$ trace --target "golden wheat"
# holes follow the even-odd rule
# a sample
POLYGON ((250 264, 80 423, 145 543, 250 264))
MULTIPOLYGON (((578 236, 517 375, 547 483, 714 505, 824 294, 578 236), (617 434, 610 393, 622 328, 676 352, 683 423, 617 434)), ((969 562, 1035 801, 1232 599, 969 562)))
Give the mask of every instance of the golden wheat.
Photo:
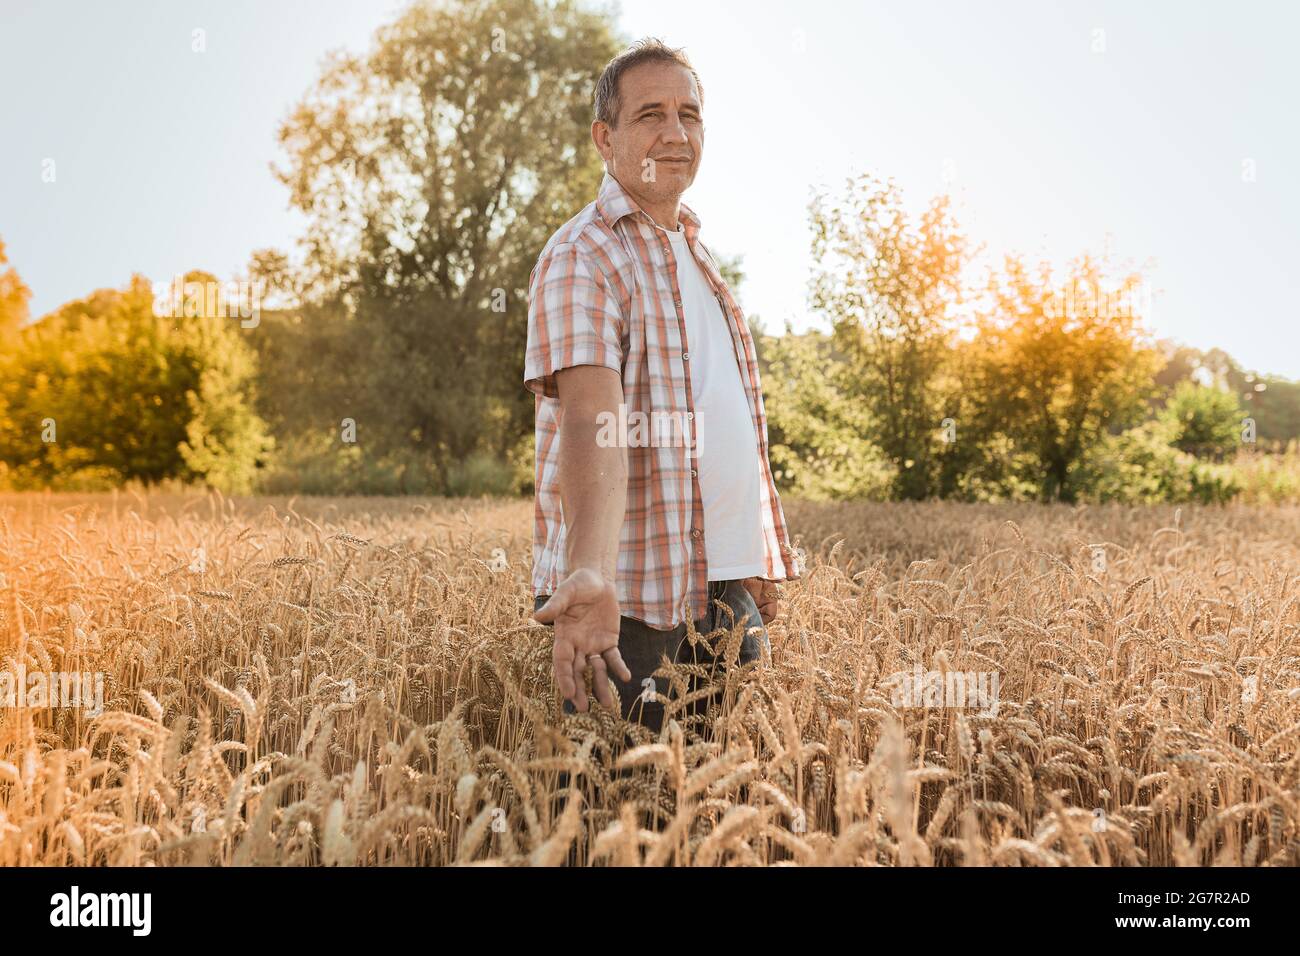
MULTIPOLYGON (((1295 865, 1300 862, 1300 613, 1300 509, 1079 508, 1015 505, 786 503, 789 522, 810 557, 804 579, 784 585, 785 614, 770 627, 771 661, 715 673, 722 699, 704 714, 689 713, 688 666, 669 666, 668 720, 659 735, 600 710, 563 716, 552 682, 549 631, 529 619, 530 502, 252 499, 137 494, 0 496, 0 670, 103 672, 104 710, 0 706, 0 865, 99 865, 1295 865), (917 668, 950 678, 979 671, 999 675, 998 707, 900 705, 890 677, 917 668)), ((734 662, 740 636, 734 628, 720 647, 734 662)))

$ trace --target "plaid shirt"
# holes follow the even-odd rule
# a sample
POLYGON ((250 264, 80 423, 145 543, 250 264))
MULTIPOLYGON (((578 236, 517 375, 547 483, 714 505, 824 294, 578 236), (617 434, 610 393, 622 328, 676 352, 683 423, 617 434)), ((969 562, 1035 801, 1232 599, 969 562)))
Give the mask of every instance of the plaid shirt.
MULTIPOLYGON (((578 365, 604 366, 620 372, 628 420, 638 411, 648 420, 690 422, 690 442, 629 447, 626 510, 620 535, 616 582, 621 613, 663 629, 706 614, 708 572, 704 542, 704 516, 698 475, 690 460, 694 452, 694 414, 682 300, 669 238, 607 172, 595 200, 555 233, 542 251, 530 277, 525 386, 535 394, 536 481, 532 582, 534 594, 550 594, 566 575, 565 532, 558 479, 560 405, 554 373, 578 365)), ((755 430, 755 451, 761 462, 760 509, 766 578, 773 581, 799 577, 769 462, 766 423, 756 355, 746 321, 707 249, 697 239, 701 221, 684 203, 679 212, 689 247, 702 267, 727 318, 755 430)))

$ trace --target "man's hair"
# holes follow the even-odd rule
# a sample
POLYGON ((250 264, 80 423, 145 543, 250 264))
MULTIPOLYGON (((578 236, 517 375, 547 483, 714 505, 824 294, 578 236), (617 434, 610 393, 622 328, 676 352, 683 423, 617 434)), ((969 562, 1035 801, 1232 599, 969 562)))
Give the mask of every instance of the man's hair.
POLYGON ((696 72, 682 49, 671 48, 656 38, 647 38, 636 42, 613 58, 605 67, 596 85, 595 94, 595 119, 614 129, 622 106, 619 85, 622 74, 634 66, 649 62, 674 62, 688 69, 694 79, 702 108, 704 95, 702 85, 696 72))

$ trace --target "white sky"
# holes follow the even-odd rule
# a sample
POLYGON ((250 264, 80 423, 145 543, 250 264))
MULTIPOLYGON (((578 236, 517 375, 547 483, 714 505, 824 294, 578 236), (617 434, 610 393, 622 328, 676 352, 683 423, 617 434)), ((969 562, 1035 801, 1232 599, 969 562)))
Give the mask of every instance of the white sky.
MULTIPOLYGON (((1145 266, 1157 291, 1152 331, 1203 348, 1220 345, 1250 369, 1300 378, 1300 180, 1300 131, 1294 102, 1300 79, 1293 39, 1300 34, 1300 5, 1279 3, 915 2, 624 0, 618 23, 627 36, 657 35, 688 50, 705 85, 706 144, 701 172, 685 198, 702 216, 707 241, 720 253, 744 255, 743 303, 769 327, 808 328, 807 283, 811 267, 807 206, 814 184, 839 190, 846 176, 863 169, 896 178, 915 208, 943 189, 947 169, 961 225, 994 256, 1013 250, 1061 263, 1086 250, 1145 266)), ((274 129, 318 74, 320 56, 332 47, 366 50, 373 30, 403 6, 388 0, 136 0, 126 3, 0 1, 0 239, 32 292, 35 316, 102 286, 122 287, 134 270, 159 281, 194 267, 227 277, 243 270, 254 248, 290 248, 302 225, 268 167, 277 157, 274 129), (191 30, 207 32, 207 52, 191 53, 191 30), (40 180, 46 159, 55 160, 56 182, 40 180)))

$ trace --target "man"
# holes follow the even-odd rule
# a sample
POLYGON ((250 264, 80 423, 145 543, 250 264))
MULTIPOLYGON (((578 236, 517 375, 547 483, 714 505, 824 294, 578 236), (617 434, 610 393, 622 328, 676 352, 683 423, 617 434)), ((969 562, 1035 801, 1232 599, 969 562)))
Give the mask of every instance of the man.
POLYGON ((597 198, 551 237, 532 272, 525 384, 535 394, 537 459, 533 574, 536 621, 554 625, 554 669, 566 712, 587 711, 584 671, 590 666, 597 701, 613 707, 608 678, 614 678, 624 716, 659 730, 668 681, 652 676, 663 655, 674 661, 719 663, 688 639, 688 621, 701 634, 737 623, 746 629, 738 661, 758 660, 780 603, 775 582, 799 576, 768 460, 767 431, 755 350, 743 315, 699 237, 700 220, 680 199, 695 177, 703 152, 702 92, 697 75, 683 53, 652 39, 635 44, 608 63, 597 85, 591 134, 607 168, 597 198))

